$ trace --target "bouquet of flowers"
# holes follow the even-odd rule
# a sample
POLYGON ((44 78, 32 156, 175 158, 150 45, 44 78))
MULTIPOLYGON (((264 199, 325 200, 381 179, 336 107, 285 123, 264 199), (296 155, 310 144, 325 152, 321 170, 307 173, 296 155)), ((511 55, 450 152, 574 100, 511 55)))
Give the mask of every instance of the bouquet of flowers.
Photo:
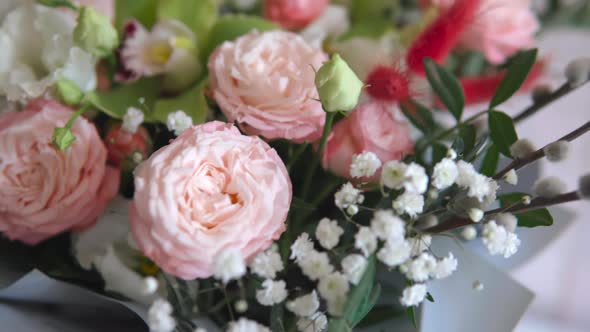
MULTIPOLYGON (((590 121, 537 149, 513 127, 586 83, 590 77, 590 58, 576 59, 565 70, 565 83, 556 90, 540 84, 548 58, 537 57, 534 37, 541 18, 554 19, 553 15, 537 15, 526 0, 333 1, 323 0, 139 0, 129 1, 10 0, 0 5, 0 98, 0 225, 3 262, 39 269, 49 276, 92 289, 97 292, 149 306, 147 320, 153 332, 204 331, 198 320, 205 318, 220 329, 231 331, 349 331, 359 324, 369 325, 390 317, 374 310, 381 299, 393 300, 388 307, 414 316, 414 309, 424 301, 434 301, 426 283, 448 277, 462 267, 453 252, 435 252, 430 243, 443 236, 462 241, 482 240, 490 255, 513 256, 521 245, 516 228, 553 225, 547 206, 590 198, 590 176, 581 177, 578 188, 565 188, 558 177, 539 178, 530 192, 511 192, 520 170, 540 159, 563 160, 568 154, 570 142, 590 130, 590 121), (533 91, 531 105, 513 117, 501 111, 503 105, 513 94, 533 91), (401 289, 387 289, 379 282, 381 274, 400 281, 401 289)), ((476 291, 485 286, 474 280, 476 291)))

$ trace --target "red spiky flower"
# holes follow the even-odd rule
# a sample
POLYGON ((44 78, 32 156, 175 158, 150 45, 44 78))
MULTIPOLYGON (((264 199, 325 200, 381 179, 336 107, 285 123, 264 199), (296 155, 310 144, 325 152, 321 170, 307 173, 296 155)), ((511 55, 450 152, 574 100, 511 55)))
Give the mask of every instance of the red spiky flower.
POLYGON ((372 97, 378 100, 389 102, 400 102, 410 98, 410 77, 408 72, 398 67, 401 66, 391 66, 379 65, 368 74, 366 81, 367 87, 366 92, 372 97))

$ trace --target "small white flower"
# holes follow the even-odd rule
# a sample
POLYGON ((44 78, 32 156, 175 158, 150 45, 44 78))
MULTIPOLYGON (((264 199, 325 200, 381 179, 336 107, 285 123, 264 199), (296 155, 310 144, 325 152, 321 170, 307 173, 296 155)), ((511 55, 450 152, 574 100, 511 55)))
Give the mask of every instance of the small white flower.
POLYGON ((256 294, 256 298, 259 303, 264 306, 271 306, 282 302, 286 299, 288 294, 286 288, 286 283, 282 280, 274 281, 270 279, 266 279, 262 284, 262 289, 257 290, 256 294))
POLYGON ((406 180, 406 173, 407 165, 401 162, 397 161, 388 161, 382 166, 381 181, 382 185, 388 188, 395 189, 402 189, 406 180))
POLYGON ((491 255, 502 255, 506 258, 508 258, 517 252, 520 242, 516 234, 507 231, 504 226, 497 225, 495 221, 491 221, 484 226, 482 233, 483 242, 491 255))
POLYGON ((315 234, 321 246, 329 250, 333 248, 338 244, 340 237, 345 231, 337 224, 339 223, 335 220, 331 220, 327 218, 323 218, 319 223, 316 228, 316 232, 315 234))
POLYGON ((324 252, 318 252, 314 250, 307 254, 304 259, 298 261, 298 264, 302 271, 305 276, 306 276, 311 280, 317 280, 331 273, 334 269, 330 262, 328 255, 324 252))
POLYGON ((311 317, 302 317, 298 319, 297 323, 297 327, 298 331, 303 332, 322 332, 326 329, 328 322, 326 315, 318 312, 311 317))
POLYGON ((571 148, 571 143, 567 141, 561 140, 549 144, 543 148, 545 155, 549 161, 556 162, 565 160, 569 156, 571 148))
POLYGON ((268 328, 256 322, 243 317, 242 316, 239 320, 231 322, 229 325, 227 332, 272 332, 268 328))
POLYGON ((358 231, 355 236, 355 248, 359 249, 363 254, 367 257, 375 251, 377 247, 377 238, 375 234, 371 230, 369 227, 360 227, 358 231))
POLYGON ((515 170, 513 169, 512 169, 506 173, 503 177, 503 180, 507 183, 513 185, 517 185, 518 183, 518 176, 515 170))
POLYGON ((158 289, 158 282, 156 278, 150 276, 143 278, 143 286, 142 293, 146 295, 150 295, 155 293, 158 289))
POLYGON ((357 285, 364 274, 368 263, 366 258, 364 256, 357 254, 351 254, 342 259, 341 265, 343 272, 348 279, 351 284, 357 285))
POLYGON ((243 256, 241 254, 238 250, 231 248, 222 251, 217 254, 213 261, 213 275, 216 279, 220 280, 224 283, 237 279, 241 278, 246 272, 246 267, 243 256))
POLYGON ((475 227, 473 226, 467 226, 462 230, 461 235, 466 241, 470 241, 476 238, 477 236, 477 231, 475 227))
POLYGON ((293 300, 286 303, 286 308, 292 312, 296 315, 300 317, 310 317, 314 315, 317 311, 320 304, 319 299, 315 290, 310 293, 299 297, 293 300))
POLYGON ((399 215, 405 213, 412 217, 416 217, 418 214, 423 212, 424 202, 424 198, 422 195, 410 192, 404 192, 393 201, 392 206, 399 215))
POLYGON ((432 178, 432 185, 436 188, 440 190, 444 189, 454 184, 458 176, 458 171, 456 163, 452 159, 446 158, 437 163, 434 168, 432 178))
POLYGON ((483 291, 484 289, 484 285, 481 281, 477 280, 473 282, 472 287, 474 290, 479 291, 483 291))
POLYGON ((446 158, 450 159, 451 160, 455 160, 457 158, 457 154, 455 150, 451 148, 447 150, 447 153, 446 158))
POLYGON ((334 272, 320 279, 318 286, 318 291, 321 297, 329 301, 336 300, 340 298, 345 296, 349 290, 350 286, 348 280, 342 273, 338 272, 334 272))
POLYGON ((173 309, 169 302, 163 299, 156 299, 150 307, 148 311, 148 325, 151 332, 171 332, 175 329, 176 325, 176 321, 172 315, 173 309))
POLYGON ((524 159, 528 157, 532 154, 537 150, 533 143, 530 140, 526 139, 520 139, 511 145, 510 150, 511 155, 516 159, 524 159))
POLYGON ((578 184, 578 188, 577 192, 580 198, 588 200, 589 198, 590 200, 590 174, 587 174, 579 178, 578 184))
POLYGON ((509 213, 498 213, 495 218, 498 225, 501 225, 505 227, 508 232, 514 232, 516 229, 518 223, 518 219, 513 214, 509 213))
POLYGON ((356 205, 351 205, 347 207, 345 212, 350 216, 353 216, 357 214, 359 210, 358 206, 356 205))
POLYGON ((399 269, 405 274, 407 278, 417 282, 423 282, 429 279, 434 273, 437 265, 437 261, 431 254, 427 253, 423 253, 414 259, 403 264, 399 269))
POLYGON ((412 248, 409 242, 404 240, 398 240, 396 241, 387 241, 381 249, 377 252, 377 258, 383 263, 389 267, 394 267, 399 265, 407 261, 410 257, 412 250, 412 248))
POLYGON ((533 191, 535 195, 545 198, 552 198, 561 194, 565 192, 566 188, 562 180, 554 176, 549 177, 537 180, 533 185, 533 191))
POLYGON ((531 196, 527 195, 526 195, 522 197, 521 200, 524 205, 529 205, 531 202, 531 196))
POLYGON ((298 237, 290 247, 291 251, 290 259, 298 261, 303 260, 310 252, 314 251, 314 246, 310 239, 308 234, 304 232, 298 237))
POLYGON ((456 181, 457 185, 468 190, 466 194, 470 197, 477 198, 480 202, 489 203, 495 201, 498 186, 495 181, 483 175, 476 172, 473 165, 462 160, 457 162, 458 174, 456 181))
POLYGON ((438 261, 434 270, 431 276, 436 279, 440 279, 445 278, 451 275, 457 268, 458 264, 457 260, 452 253, 449 253, 448 256, 438 261))
POLYGON ((350 166, 350 175, 354 178, 370 177, 374 175, 381 166, 381 162, 376 154, 372 152, 364 152, 357 155, 353 155, 352 162, 350 166))
POLYGON ((565 73, 568 82, 571 86, 576 87, 580 86, 587 82, 590 78, 590 58, 586 57, 581 57, 583 58, 578 58, 570 62, 566 68, 565 73))
POLYGON ((470 219, 474 222, 479 222, 483 219, 484 215, 484 211, 480 210, 482 209, 474 208, 470 208, 467 212, 470 219))
POLYGON ((234 309, 239 313, 243 313, 247 311, 249 306, 248 307, 248 303, 246 300, 240 299, 234 303, 234 309))
POLYGON ((401 304, 407 307, 419 305, 425 299, 427 291, 426 285, 422 284, 416 284, 405 288, 400 299, 401 304))
POLYGON ((412 163, 408 165, 405 171, 405 176, 406 180, 404 183, 404 187, 407 192, 422 194, 426 192, 428 185, 428 177, 424 168, 420 164, 412 163))
POLYGON ((125 115, 123 116, 122 129, 128 132, 133 134, 137 131, 139 126, 143 123, 144 119, 144 113, 138 109, 130 106, 127 110, 125 115))
POLYGON ((408 238, 408 242, 412 250, 411 255, 413 257, 419 255, 423 252, 429 249, 430 246, 432 241, 432 236, 428 235, 420 235, 422 236, 417 236, 412 238, 408 238))
POLYGON ((252 272, 257 275, 264 278, 275 278, 276 274, 284 269, 283 262, 280 255, 277 250, 276 246, 272 246, 271 248, 265 251, 258 253, 251 261, 249 265, 252 272))
POLYGON ((185 130, 189 128, 193 125, 192 118, 183 111, 179 110, 168 114, 167 120, 167 127, 169 130, 174 132, 177 137, 185 130))
POLYGON ((361 204, 364 200, 364 196, 362 195, 362 191, 356 188, 349 182, 343 185, 339 191, 335 193, 335 205, 341 209, 345 209, 352 205, 361 204))
POLYGON ((392 210, 379 210, 375 212, 371 221, 371 229, 376 236, 381 239, 386 241, 389 240, 393 241, 394 240, 403 239, 405 235, 405 224, 402 219, 395 215, 392 210))

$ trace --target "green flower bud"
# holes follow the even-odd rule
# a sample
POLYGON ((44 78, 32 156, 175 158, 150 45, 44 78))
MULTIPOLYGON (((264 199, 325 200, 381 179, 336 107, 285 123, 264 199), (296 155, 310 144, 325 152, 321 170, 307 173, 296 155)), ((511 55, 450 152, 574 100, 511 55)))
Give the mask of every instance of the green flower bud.
POLYGON ((63 151, 70 147, 73 142, 75 141, 75 137, 68 126, 64 127, 55 127, 53 135, 53 144, 59 149, 63 151))
POLYGON ((356 75, 348 65, 338 54, 334 54, 329 61, 325 62, 316 74, 315 82, 324 110, 328 112, 350 112, 357 104, 364 84, 356 75))
POLYGON ((81 7, 79 14, 78 23, 74 30, 74 40, 77 45, 86 51, 98 57, 103 57, 109 55, 118 45, 119 41, 117 32, 107 17, 90 7, 81 7))
POLYGON ((56 83, 56 88, 59 95, 64 103, 68 105, 78 105, 81 101, 84 96, 83 92, 80 90, 76 84, 69 80, 61 80, 56 83))

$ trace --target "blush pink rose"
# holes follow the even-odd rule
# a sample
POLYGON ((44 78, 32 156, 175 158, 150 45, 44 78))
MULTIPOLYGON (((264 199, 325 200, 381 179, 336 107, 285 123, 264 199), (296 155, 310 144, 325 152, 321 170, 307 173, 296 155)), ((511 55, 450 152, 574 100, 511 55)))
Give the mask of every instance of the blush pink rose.
POLYGON ((185 279, 206 278, 212 275, 212 259, 224 249, 237 250, 246 259, 270 246, 283 233, 292 195, 290 179, 283 163, 277 153, 258 137, 242 135, 233 125, 215 121, 187 129, 170 144, 157 151, 135 170, 135 195, 130 207, 130 217, 132 232, 141 251, 167 272, 185 279))
POLYGON ((310 23, 322 14, 328 4, 329 0, 265 0, 263 3, 263 16, 268 19, 279 24, 286 29, 294 30, 304 28, 310 23))
POLYGON ((107 152, 93 124, 81 117, 75 121, 71 131, 77 139, 68 150, 62 153, 52 145, 52 135, 55 127, 63 127, 73 113, 72 110, 56 102, 47 100, 32 101, 22 112, 8 112, 0 115, 0 229, 8 238, 22 241, 28 244, 35 244, 56 234, 72 229, 80 229, 91 225, 118 191, 119 177, 118 171, 106 166, 107 152))
MULTIPOLYGON (((328 139, 322 159, 323 167, 342 177, 350 178, 350 167, 353 155, 365 152, 374 152, 383 163, 392 160, 400 160, 406 155, 413 152, 414 143, 410 137, 408 124, 402 120, 397 119, 395 112, 389 105, 375 101, 371 101, 360 105, 346 118, 336 123, 328 139)), ((374 178, 369 180, 378 179, 380 172, 378 171, 374 178)))
POLYGON ((314 70, 320 67, 327 57, 322 51, 309 45, 297 34, 282 31, 258 32, 254 31, 231 42, 225 42, 213 53, 209 60, 209 66, 212 94, 219 106, 230 122, 237 122, 242 130, 249 135, 260 135, 268 139, 285 139, 297 142, 314 141, 320 138, 325 121, 325 117, 314 82, 315 75, 314 70))

